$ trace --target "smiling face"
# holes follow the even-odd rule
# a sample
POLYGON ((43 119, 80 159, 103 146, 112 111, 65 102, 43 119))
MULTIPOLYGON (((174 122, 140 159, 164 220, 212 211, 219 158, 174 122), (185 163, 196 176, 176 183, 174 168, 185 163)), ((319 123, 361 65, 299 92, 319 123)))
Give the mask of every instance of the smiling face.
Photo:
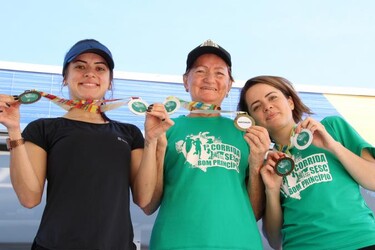
POLYGON ((106 92, 110 87, 111 81, 111 73, 105 60, 100 56, 94 53, 83 53, 75 58, 68 66, 64 81, 68 86, 71 99, 90 100, 98 100, 103 99, 106 92))
POLYGON ((293 119, 292 111, 294 108, 294 104, 292 98, 290 97, 287 98, 280 90, 272 86, 267 84, 260 83, 254 85, 247 90, 246 95, 246 103, 251 116, 255 119, 257 125, 267 128, 270 133, 271 134, 280 130, 292 128, 295 123, 293 119))
POLYGON ((214 104, 220 106, 223 100, 230 90, 232 83, 230 78, 229 69, 227 65, 224 60, 214 54, 205 54, 199 57, 198 57, 193 66, 183 78, 185 87, 190 93, 192 101, 198 101, 210 104, 214 104))

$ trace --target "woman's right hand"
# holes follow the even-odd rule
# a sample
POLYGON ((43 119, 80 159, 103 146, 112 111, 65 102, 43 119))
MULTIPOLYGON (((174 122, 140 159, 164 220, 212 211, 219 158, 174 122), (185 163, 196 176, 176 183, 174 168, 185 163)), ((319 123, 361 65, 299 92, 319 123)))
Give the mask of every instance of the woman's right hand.
POLYGON ((0 123, 4 125, 8 130, 8 131, 13 130, 19 130, 20 128, 20 110, 19 112, 20 103, 12 96, 8 95, 0 94, 0 123))
MULTIPOLYGON (((163 104, 157 103, 156 103, 149 106, 146 114, 145 125, 145 137, 146 141, 151 141, 158 140, 161 135, 165 134, 165 133, 170 127, 174 125, 174 121, 170 119, 170 118, 163 104)), ((160 144, 164 141, 160 140, 160 144)))
POLYGON ((276 174, 274 167, 275 167, 277 161, 281 158, 285 157, 285 154, 281 152, 277 151, 269 151, 267 155, 267 157, 266 161, 260 171, 263 181, 267 190, 270 191, 274 191, 279 193, 282 182, 282 177, 276 174))

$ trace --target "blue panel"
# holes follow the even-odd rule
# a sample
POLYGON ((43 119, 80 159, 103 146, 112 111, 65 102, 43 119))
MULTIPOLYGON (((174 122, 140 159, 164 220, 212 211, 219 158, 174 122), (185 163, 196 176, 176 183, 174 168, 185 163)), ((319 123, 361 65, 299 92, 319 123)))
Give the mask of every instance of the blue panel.
MULTIPOLYGON (((162 103, 169 96, 175 96, 184 100, 189 101, 191 96, 186 92, 184 86, 179 83, 165 83, 149 81, 144 81, 120 79, 114 79, 113 86, 113 93, 108 91, 107 99, 118 98, 122 98, 128 100, 132 97, 140 97, 149 104, 157 102, 162 103)), ((65 98, 69 99, 66 87, 62 89, 62 77, 60 74, 27 72, 3 70, 0 70, 0 93, 15 95, 21 94, 24 90, 35 89, 65 98)), ((38 102, 33 104, 21 106, 21 122, 23 127, 34 119, 44 117, 54 117, 63 115, 66 111, 44 98, 38 102)), ((313 110, 315 119, 320 120, 324 117, 330 115, 340 115, 336 110, 324 96, 323 94, 317 93, 309 93, 301 92, 300 95, 305 104, 313 110)), ((144 116, 138 116, 131 113, 126 105, 117 109, 109 111, 106 114, 112 119, 124 122, 133 123, 143 130, 144 126, 144 116)), ((233 88, 230 92, 229 96, 223 101, 222 110, 228 110, 235 111, 239 98, 240 88, 233 88)), ((174 117, 188 113, 182 108, 171 116, 174 117)), ((235 114, 230 114, 224 113, 223 115, 234 118, 235 114)))

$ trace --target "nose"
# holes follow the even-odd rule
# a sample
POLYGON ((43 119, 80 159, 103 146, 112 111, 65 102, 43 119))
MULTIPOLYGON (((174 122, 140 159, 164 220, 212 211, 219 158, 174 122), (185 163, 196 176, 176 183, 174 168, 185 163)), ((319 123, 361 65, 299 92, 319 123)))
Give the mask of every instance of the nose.
POLYGON ((272 110, 272 108, 273 108, 271 104, 267 104, 263 107, 265 107, 264 109, 264 113, 265 112, 272 110))
POLYGON ((93 69, 91 67, 87 67, 85 72, 84 75, 86 77, 91 77, 95 76, 93 69))
POLYGON ((205 76, 205 80, 208 82, 213 82, 215 78, 215 73, 211 72, 207 72, 205 76))

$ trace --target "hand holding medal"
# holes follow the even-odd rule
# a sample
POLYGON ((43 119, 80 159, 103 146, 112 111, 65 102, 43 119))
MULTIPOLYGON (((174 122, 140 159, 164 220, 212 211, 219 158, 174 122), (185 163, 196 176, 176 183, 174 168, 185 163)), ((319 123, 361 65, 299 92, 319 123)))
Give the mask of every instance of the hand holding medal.
MULTIPOLYGON (((39 101, 41 97, 45 97, 66 110, 73 108, 77 108, 96 113, 103 112, 117 108, 128 103, 128 107, 131 112, 137 115, 145 115, 149 106, 141 97, 132 97, 127 101, 124 99, 98 100, 72 100, 60 98, 54 95, 35 90, 26 90, 25 92, 14 98, 22 104, 31 104, 39 101)), ((234 121, 235 126, 240 130, 244 131, 255 124, 255 120, 245 112, 241 111, 225 111, 216 105, 193 101, 188 102, 173 96, 168 96, 163 104, 168 114, 170 115, 177 111, 181 106, 193 113, 236 113, 237 115, 234 121)))
POLYGON ((276 173, 281 176, 285 176, 289 174, 293 171, 295 163, 290 152, 290 149, 294 147, 299 150, 303 150, 310 146, 312 142, 313 138, 312 132, 310 130, 306 129, 302 129, 300 133, 296 134, 295 131, 295 127, 292 131, 290 141, 290 145, 282 147, 279 147, 276 145, 279 151, 285 153, 285 157, 282 157, 279 159, 277 161, 274 168, 276 173))
POLYGON ((294 169, 295 165, 294 160, 290 157, 288 155, 284 154, 281 158, 277 159, 274 167, 275 173, 280 176, 286 176, 290 174, 294 169))

